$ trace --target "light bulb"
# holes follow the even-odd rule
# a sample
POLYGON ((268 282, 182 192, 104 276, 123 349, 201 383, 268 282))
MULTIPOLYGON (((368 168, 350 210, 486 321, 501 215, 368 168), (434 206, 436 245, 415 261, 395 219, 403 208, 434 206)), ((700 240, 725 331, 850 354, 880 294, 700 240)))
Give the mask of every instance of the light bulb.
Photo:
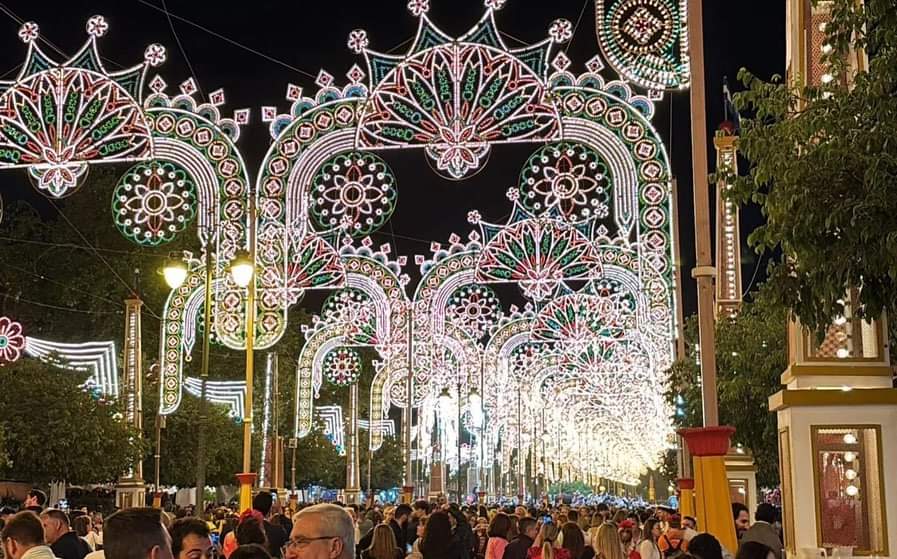
POLYGON ((179 261, 172 261, 163 268, 163 275, 166 283, 172 290, 180 288, 186 279, 188 273, 185 265, 179 261))
POLYGON ((856 471, 852 469, 849 469, 845 471, 844 475, 846 479, 851 481, 855 479, 856 479, 857 475, 856 471))
POLYGON ((848 445, 856 444, 857 440, 856 436, 851 433, 848 433, 844 435, 843 440, 845 444, 850 444, 848 445))
POLYGON ((846 452, 844 455, 844 461, 850 463, 854 462, 856 459, 856 454, 853 452, 846 452))
POLYGON ((254 264, 248 253, 241 251, 232 262, 230 268, 231 276, 235 284, 241 287, 247 287, 251 281, 254 274, 254 264))
POLYGON ((849 351, 845 348, 839 348, 836 353, 837 357, 841 359, 846 359, 849 355, 849 351))
POLYGON ((859 490, 858 489, 855 485, 848 485, 845 490, 845 493, 849 496, 853 497, 858 495, 859 490))

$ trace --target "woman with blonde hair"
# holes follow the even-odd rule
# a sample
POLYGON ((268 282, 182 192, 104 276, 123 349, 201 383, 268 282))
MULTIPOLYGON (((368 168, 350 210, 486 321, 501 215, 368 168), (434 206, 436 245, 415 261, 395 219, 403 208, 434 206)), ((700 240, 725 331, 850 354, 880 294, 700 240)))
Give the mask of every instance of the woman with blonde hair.
POLYGON ((398 549, 395 536, 392 529, 389 524, 382 523, 376 526, 373 530, 373 537, 370 546, 366 549, 362 551, 362 559, 402 559, 404 554, 398 549))
POLYGON ((568 550, 561 547, 557 547, 557 541, 560 531, 555 523, 546 523, 542 527, 532 547, 527 550, 527 559, 571 559, 568 550))
POLYGON ((607 521, 599 527, 594 544, 594 548, 597 559, 624 559, 623 549, 616 525, 607 521))

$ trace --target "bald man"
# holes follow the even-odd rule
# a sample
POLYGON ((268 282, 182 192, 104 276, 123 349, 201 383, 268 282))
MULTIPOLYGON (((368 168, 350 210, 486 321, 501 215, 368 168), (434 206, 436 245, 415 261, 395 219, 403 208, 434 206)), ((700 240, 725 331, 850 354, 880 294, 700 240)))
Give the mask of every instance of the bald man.
POLYGON ((285 559, 354 559, 355 545, 354 525, 348 513, 341 507, 329 504, 321 504, 301 509, 294 518, 294 523, 289 540, 285 547, 285 559))

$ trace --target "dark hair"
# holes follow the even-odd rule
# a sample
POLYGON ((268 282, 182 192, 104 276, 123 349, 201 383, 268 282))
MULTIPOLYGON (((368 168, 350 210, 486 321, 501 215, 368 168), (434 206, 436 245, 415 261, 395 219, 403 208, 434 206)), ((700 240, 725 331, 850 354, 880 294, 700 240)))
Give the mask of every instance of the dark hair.
POLYGON ((229 558, 230 559, 270 559, 271 557, 267 550, 263 545, 257 544, 248 544, 244 545, 241 545, 234 549, 229 558))
POLYGON ((171 545, 173 557, 177 557, 183 548, 183 541, 189 534, 194 534, 202 538, 208 538, 210 533, 207 523, 196 517, 186 517, 175 520, 169 528, 169 533, 172 541, 171 545))
POLYGON ((643 540, 651 541, 655 548, 657 547, 657 543, 653 535, 653 529, 659 521, 653 517, 646 520, 643 527, 642 532, 642 536, 643 540))
POLYGON ((718 540, 712 535, 708 533, 701 533, 691 539, 688 545, 688 552, 694 555, 700 559, 722 559, 722 549, 718 540))
POLYGON ((736 555, 736 559, 767 559, 768 555, 771 551, 769 547, 761 543, 753 541, 748 541, 741 544, 736 555))
POLYGON ((8 506, 3 506, 5 507, 0 508, 0 515, 13 515, 17 512, 13 508, 8 506))
POLYGON ((261 491, 253 497, 252 506, 253 509, 260 512, 267 517, 272 509, 273 503, 273 496, 268 491, 261 491))
POLYGON ((697 529, 698 522, 697 524, 697 520, 695 517, 686 515, 687 516, 683 516, 682 520, 688 520, 692 522, 697 529))
POLYGON ((161 510, 145 507, 123 509, 111 515, 105 520, 103 538, 103 549, 106 559, 146 559, 150 552, 155 547, 166 548, 170 547, 166 531, 161 521, 161 510))
POLYGON ((46 493, 36 488, 32 488, 28 493, 28 497, 32 498, 36 498, 39 506, 43 507, 47 501, 47 497, 46 493))
POLYGON ((563 524, 561 531, 563 542, 562 547, 570 552, 571 559, 580 559, 585 551, 585 543, 582 531, 576 522, 571 521, 563 524))
POLYGON ((235 537, 238 545, 255 544, 267 545, 267 540, 263 525, 258 519, 252 517, 248 517, 238 524, 235 530, 235 537))
POLYGON ((40 519, 33 511, 23 511, 16 514, 7 520, 2 530, 2 541, 11 538, 20 544, 34 546, 44 544, 44 533, 42 524, 40 519))
POLYGON ((535 518, 529 517, 523 517, 518 520, 517 525, 518 531, 518 535, 525 535, 529 528, 536 525, 536 521, 535 518))
POLYGON ((570 522, 578 522, 579 518, 579 514, 577 510, 573 509, 570 509, 567 514, 567 517, 570 522))
POLYGON ((437 511, 429 516, 419 548, 424 557, 428 557, 432 556, 439 557, 447 555, 452 543, 452 533, 451 526, 448 514, 443 511, 437 511))
POLYGON ((755 516, 756 520, 771 523, 775 522, 777 516, 777 512, 774 506, 768 503, 762 503, 757 506, 755 516))
POLYGON ((749 514, 749 510, 743 503, 733 502, 732 505, 732 509, 733 519, 737 519, 741 512, 748 512, 749 514))
POLYGON ((488 532, 488 537, 499 537, 505 539, 507 539, 509 529, 511 524, 511 520, 505 513, 499 512, 493 518, 489 525, 488 532))
POLYGON ((413 505, 413 509, 425 512, 429 512, 429 504, 427 501, 421 500, 417 500, 413 505))
POLYGON ((396 519, 406 515, 409 515, 413 512, 410 506, 406 504, 399 504, 394 511, 393 517, 396 519))
POLYGON ((63 523, 67 526, 70 526, 69 518, 67 514, 61 510, 57 509, 47 509, 40 513, 40 517, 48 517, 63 523))
POLYGON ((72 527, 77 536, 82 537, 86 537, 90 531, 92 522, 89 516, 83 514, 74 519, 72 527))

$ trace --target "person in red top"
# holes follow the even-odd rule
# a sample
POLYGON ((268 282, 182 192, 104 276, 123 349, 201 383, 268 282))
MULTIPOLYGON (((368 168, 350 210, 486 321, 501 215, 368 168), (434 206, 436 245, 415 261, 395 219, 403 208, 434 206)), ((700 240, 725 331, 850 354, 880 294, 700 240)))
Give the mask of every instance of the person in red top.
POLYGON ((624 555, 629 559, 641 559, 640 553, 637 549, 637 545, 634 539, 633 534, 635 526, 634 521, 627 519, 621 522, 618 529, 621 543, 623 548, 624 555))

